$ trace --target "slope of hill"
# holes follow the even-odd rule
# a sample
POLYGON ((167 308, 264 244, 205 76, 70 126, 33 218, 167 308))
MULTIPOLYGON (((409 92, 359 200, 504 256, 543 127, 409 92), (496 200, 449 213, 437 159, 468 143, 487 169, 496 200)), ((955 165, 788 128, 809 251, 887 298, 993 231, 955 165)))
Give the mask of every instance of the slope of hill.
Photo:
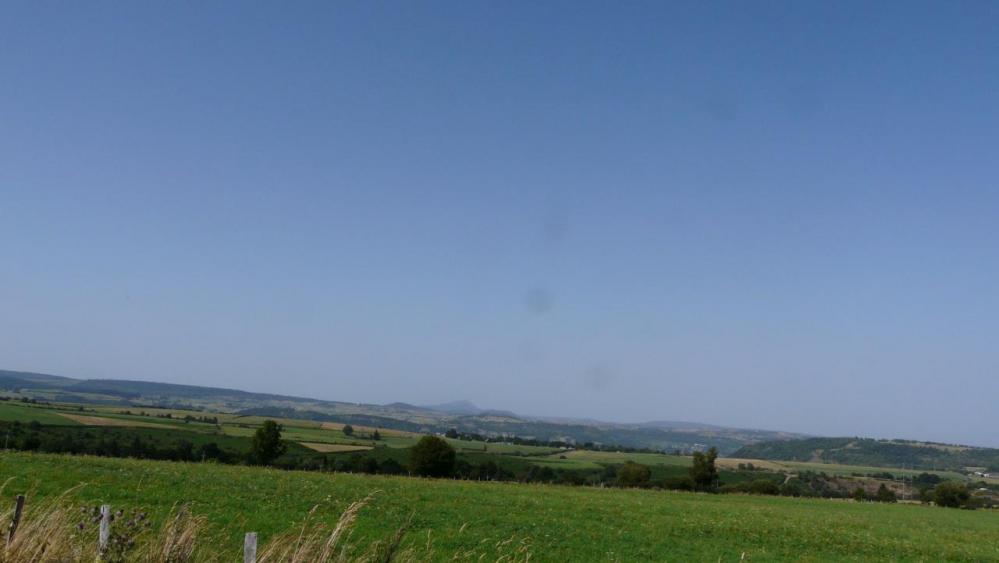
POLYGON ((420 561, 482 560, 491 561, 527 561, 523 548, 530 551, 530 561, 994 561, 999 543, 999 512, 940 509, 902 504, 861 503, 750 495, 713 495, 645 490, 510 484, 338 473, 334 479, 325 473, 278 471, 253 467, 8 452, 0 460, 10 493, 29 491, 27 516, 39 502, 63 499, 72 507, 110 504, 115 509, 146 511, 156 530, 177 507, 191 500, 193 513, 208 520, 197 536, 206 549, 194 559, 232 561, 241 555, 245 531, 257 531, 264 543, 281 534, 299 535, 305 521, 335 524, 349 503, 379 491, 361 512, 349 534, 350 544, 364 546, 379 540, 389 541, 402 525, 400 553, 414 548, 420 561))
POLYGON ((129 380, 92 379, 84 380, 23 372, 0 371, 0 389, 43 400, 70 403, 96 403, 125 406, 158 406, 266 416, 275 416, 360 424, 417 432, 444 432, 450 429, 493 437, 508 436, 545 441, 557 440, 573 443, 589 443, 667 451, 705 449, 714 445, 724 455, 754 442, 798 437, 802 435, 777 432, 739 429, 692 423, 620 424, 579 419, 551 420, 523 417, 507 411, 481 409, 470 402, 460 401, 425 407, 401 403, 382 405, 350 403, 219 388, 129 380))
POLYGON ((79 383, 81 380, 60 376, 30 372, 25 372, 5 370, 0 370, 0 382, 7 382, 19 384, 29 384, 56 387, 67 386, 79 383))
POLYGON ((982 468, 988 471, 999 471, 999 449, 973 447, 969 446, 900 440, 882 440, 863 438, 842 437, 838 438, 812 438, 777 441, 765 441, 745 446, 733 453, 733 457, 752 459, 819 462, 882 467, 897 467, 906 466, 925 469, 945 469, 963 471, 967 468, 982 468))

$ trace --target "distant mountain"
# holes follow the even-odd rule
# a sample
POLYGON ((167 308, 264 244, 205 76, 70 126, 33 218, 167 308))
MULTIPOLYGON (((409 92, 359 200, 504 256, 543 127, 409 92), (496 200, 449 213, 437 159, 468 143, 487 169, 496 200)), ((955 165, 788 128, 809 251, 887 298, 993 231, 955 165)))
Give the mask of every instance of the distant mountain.
POLYGON ((455 401, 429 406, 418 406, 400 402, 383 405, 360 404, 211 387, 151 382, 135 380, 80 379, 26 372, 0 371, 0 389, 44 400, 67 403, 98 403, 127 406, 165 406, 254 415, 344 422, 419 432, 444 432, 450 429, 496 437, 513 436, 529 439, 601 444, 671 451, 689 451, 715 446, 723 455, 755 442, 801 436, 786 433, 726 428, 706 424, 657 422, 638 424, 609 423, 588 419, 563 419, 520 416, 510 411, 483 409, 468 401, 455 401))
POLYGON ((505 410, 487 409, 480 408, 470 401, 464 400, 459 400, 440 404, 420 407, 421 408, 443 413, 456 415, 477 416, 507 417, 512 418, 521 418, 513 412, 505 410))
POLYGON ((422 408, 440 412, 462 415, 477 415, 484 411, 471 402, 466 400, 458 400, 435 405, 431 405, 423 406, 422 408))
POLYGON ((81 380, 60 376, 30 372, 25 372, 5 370, 0 370, 0 381, 18 381, 49 386, 67 386, 81 382, 81 380))
POLYGON ((198 398, 213 397, 249 400, 272 400, 309 402, 311 399, 245 391, 221 388, 151 382, 132 380, 91 379, 77 382, 63 389, 78 392, 105 394, 129 398, 150 397, 156 397, 173 400, 177 398, 198 398))
POLYGON ((651 428, 657 428, 669 430, 720 430, 726 428, 721 426, 703 423, 679 421, 650 421, 648 422, 640 423, 640 426, 651 428))
POLYGON ((851 437, 813 438, 760 442, 744 446, 733 453, 731 457, 769 460, 802 461, 883 467, 896 467, 907 466, 919 469, 946 469, 960 471, 973 467, 999 472, 999 449, 906 440, 885 440, 851 437))

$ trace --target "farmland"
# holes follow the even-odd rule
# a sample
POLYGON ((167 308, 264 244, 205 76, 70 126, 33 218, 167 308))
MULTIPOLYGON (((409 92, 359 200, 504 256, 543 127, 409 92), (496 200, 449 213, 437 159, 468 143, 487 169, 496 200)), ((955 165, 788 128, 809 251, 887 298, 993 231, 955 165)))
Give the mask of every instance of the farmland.
POLYGON ((413 434, 442 433, 452 428, 462 432, 498 437, 508 435, 536 438, 543 441, 564 440, 611 444, 660 450, 688 450, 714 445, 723 453, 732 452, 742 446, 764 440, 784 439, 798 435, 783 432, 664 423, 650 424, 581 423, 577 421, 558 422, 522 417, 510 412, 479 409, 473 405, 461 405, 458 411, 446 409, 400 403, 384 405, 362 404, 285 396, 228 389, 137 381, 96 379, 83 380, 54 375, 0 370, 0 387, 17 399, 25 398, 52 403, 96 405, 102 410, 111 413, 140 408, 148 411, 155 404, 157 414, 170 414, 175 417, 194 416, 206 411, 218 414, 221 423, 254 423, 253 418, 286 419, 307 419, 334 429, 348 423, 361 432, 376 426, 385 437, 388 431, 413 434))
MULTIPOLYGON (((14 448, 47 451, 194 461, 212 459, 232 463, 244 459, 251 438, 267 417, 156 407, 125 408, 103 405, 35 404, 3 400, 0 404, 0 425, 8 424, 5 439, 14 448)), ((691 463, 690 456, 628 451, 574 449, 470 439, 445 438, 457 452, 466 477, 517 479, 530 481, 614 484, 614 467, 629 461, 649 466, 653 483, 672 480, 668 488, 684 487, 676 480, 684 478, 691 463), (486 474, 473 471, 476 466, 486 463, 497 464, 486 474)), ((385 472, 398 474, 406 463, 408 449, 422 436, 413 432, 358 425, 348 434, 344 424, 279 417, 288 450, 277 462, 280 467, 377 472, 372 466, 385 463, 385 472)), ((848 480, 885 472, 885 468, 796 461, 769 461, 721 458, 719 464, 723 484, 735 485, 763 478, 782 484, 786 475, 814 472, 836 477, 840 497, 852 487, 865 485, 861 482, 852 485, 848 480), (745 464, 755 462, 752 472, 744 470, 745 464)), ((934 471, 943 479, 964 479, 962 474, 949 471, 934 471)), ((894 476, 913 476, 921 471, 892 469, 894 476)))
POLYGON ((87 484, 71 492, 67 502, 82 505, 109 503, 115 507, 147 509, 155 518, 163 518, 176 502, 191 501, 194 512, 208 517, 207 542, 213 555, 234 558, 244 531, 258 531, 264 539, 297 526, 315 505, 317 518, 333 518, 350 503, 375 492, 374 500, 362 513, 352 540, 361 543, 390 534, 413 515, 405 544, 420 547, 428 560, 450 560, 455 553, 496 558, 498 543, 508 540, 528 547, 534 561, 595 560, 687 560, 691 561, 806 560, 982 561, 999 559, 999 513, 992 511, 960 511, 913 505, 881 505, 840 501, 493 483, 285 471, 247 467, 6 452, 0 459, 0 477, 12 480, 3 494, 6 503, 14 491, 28 491, 30 503, 50 498, 82 483, 87 484))
MULTIPOLYGON (((230 560, 246 530, 259 531, 263 540, 291 533, 315 507, 314 520, 333 522, 350 503, 374 494, 351 536, 358 548, 376 546, 406 523, 406 548, 420 560, 530 558, 534 560, 795 560, 806 559, 982 560, 999 557, 995 510, 961 511, 911 503, 881 504, 846 501, 858 488, 873 496, 882 485, 911 500, 916 489, 897 480, 918 472, 870 466, 791 461, 719 458, 720 493, 765 492, 784 496, 716 495, 662 490, 690 488, 691 457, 641 451, 571 448, 445 437, 456 453, 455 479, 431 480, 404 476, 410 452, 422 434, 396 429, 279 417, 286 449, 269 468, 246 466, 252 437, 269 418, 173 408, 0 401, 0 425, 6 444, 13 448, 100 456, 5 452, 0 459, 0 479, 11 479, 5 495, 26 491, 36 503, 73 489, 66 502, 86 506, 107 503, 127 509, 147 511, 161 520, 180 502, 207 518, 200 559, 230 560), (647 490, 618 488, 617 471, 630 461, 648 468, 647 490)), ((937 471, 936 478, 969 480, 959 472, 937 471)), ((985 501, 993 492, 977 493, 985 501)))

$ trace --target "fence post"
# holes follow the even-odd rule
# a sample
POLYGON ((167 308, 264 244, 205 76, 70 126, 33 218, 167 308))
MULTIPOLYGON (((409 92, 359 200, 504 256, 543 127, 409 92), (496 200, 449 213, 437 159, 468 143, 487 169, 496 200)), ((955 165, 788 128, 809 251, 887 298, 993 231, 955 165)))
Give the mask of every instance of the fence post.
POLYGON ((110 505, 102 505, 100 509, 101 517, 99 532, 99 549, 101 553, 105 552, 108 545, 110 534, 111 513, 111 509, 110 505))
POLYGON ((250 532, 245 534, 244 545, 244 563, 256 563, 257 541, 257 532, 250 532))
POLYGON ((9 526, 6 542, 8 548, 13 541, 13 540, 21 518, 25 499, 25 495, 16 495, 15 507, 11 522, 9 526))

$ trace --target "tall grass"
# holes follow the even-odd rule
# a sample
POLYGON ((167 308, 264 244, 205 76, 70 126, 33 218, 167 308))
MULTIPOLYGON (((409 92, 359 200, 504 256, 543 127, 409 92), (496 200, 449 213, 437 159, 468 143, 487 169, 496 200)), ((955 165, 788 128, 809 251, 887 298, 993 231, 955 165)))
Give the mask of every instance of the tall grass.
MULTIPOLYGON (((128 562, 171 563, 230 561, 238 560, 240 554, 219 553, 216 546, 198 541, 208 523, 204 517, 194 515, 187 505, 176 505, 157 530, 145 518, 145 513, 116 512, 109 546, 102 552, 98 546, 98 519, 96 508, 73 509, 67 499, 74 489, 46 502, 26 504, 13 541, 0 550, 0 563, 128 562)), ((351 541, 353 528, 363 508, 371 502, 373 495, 352 503, 332 523, 315 518, 315 507, 299 527, 270 538, 258 552, 257 562, 263 563, 411 563, 433 559, 435 555, 431 534, 407 547, 402 544, 410 522, 405 523, 390 535, 361 545, 351 541)), ((487 547, 487 552, 464 552, 454 554, 453 560, 512 562, 528 562, 531 557, 529 544, 511 539, 487 547)), ((13 515, 13 508, 0 512, 4 534, 0 541, 5 541, 7 526, 13 515)), ((7 482, 0 486, 1 498, 7 482)))

